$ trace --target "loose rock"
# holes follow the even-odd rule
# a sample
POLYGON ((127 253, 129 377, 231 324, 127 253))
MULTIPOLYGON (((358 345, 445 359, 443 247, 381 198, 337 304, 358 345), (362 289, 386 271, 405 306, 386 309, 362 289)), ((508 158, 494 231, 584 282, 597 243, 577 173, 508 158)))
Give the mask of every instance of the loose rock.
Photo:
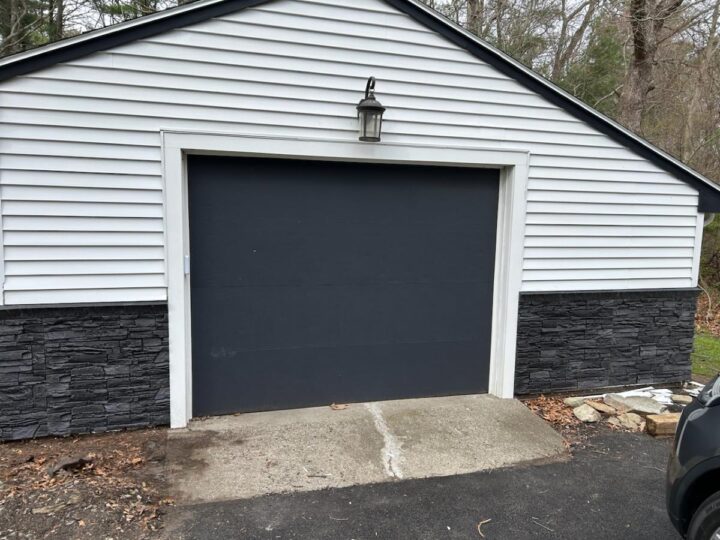
POLYGON ((598 401, 586 400, 585 403, 603 414, 612 415, 616 414, 616 409, 602 402, 598 401))
POLYGON ((627 403, 626 398, 617 394, 613 394, 609 393, 604 396, 603 400, 605 404, 614 408, 618 412, 622 413, 630 410, 630 407, 627 403))
POLYGON ((568 397, 563 400, 564 404, 570 407, 575 408, 580 406, 584 404, 585 403, 585 399, 581 397, 568 397))
POLYGON ((64 457, 59 459, 56 464, 48 468, 48 475, 53 476, 61 470, 72 471, 77 471, 81 469, 86 465, 91 464, 91 459, 84 457, 64 457))
POLYGON ((624 413, 617 416, 616 419, 620 427, 632 431, 641 431, 645 428, 645 423, 643 419, 640 415, 630 412, 628 413, 624 413))
POLYGON ((649 434, 656 436, 669 436, 674 435, 681 415, 680 413, 668 413, 670 414, 654 415, 648 415, 647 420, 647 430, 649 434))
POLYGON ((667 411, 667 406, 651 398, 643 397, 630 397, 626 399, 631 411, 644 416, 650 414, 662 414, 667 411))
POLYGON ((583 404, 573 409, 573 412, 576 417, 583 422, 588 423, 592 423, 599 422, 602 418, 599 412, 587 404, 583 404))
POLYGON ((663 414, 668 407, 651 398, 638 396, 624 397, 618 394, 607 394, 604 398, 604 403, 614 408, 620 413, 627 412, 634 412, 642 415, 655 414, 663 414))
POLYGON ((674 394, 671 396, 672 402, 678 404, 683 405, 687 405, 691 403, 692 403, 693 398, 691 396, 687 395, 678 394, 674 394))

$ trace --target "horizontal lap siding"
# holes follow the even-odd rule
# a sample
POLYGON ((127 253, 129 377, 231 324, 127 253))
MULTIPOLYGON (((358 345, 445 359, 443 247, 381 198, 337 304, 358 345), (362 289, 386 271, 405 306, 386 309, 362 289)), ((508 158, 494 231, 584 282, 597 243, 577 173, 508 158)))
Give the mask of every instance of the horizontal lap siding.
POLYGON ((378 78, 378 95, 387 109, 383 140, 387 142, 522 149, 531 153, 523 285, 524 291, 691 286, 697 203, 697 192, 661 170, 380 1, 283 0, 163 34, 37 72, 0 84, 0 178, 5 266, 5 302, 9 304, 166 299, 164 253, 160 129, 174 129, 320 137, 350 140, 356 139, 355 107, 369 74, 378 78))

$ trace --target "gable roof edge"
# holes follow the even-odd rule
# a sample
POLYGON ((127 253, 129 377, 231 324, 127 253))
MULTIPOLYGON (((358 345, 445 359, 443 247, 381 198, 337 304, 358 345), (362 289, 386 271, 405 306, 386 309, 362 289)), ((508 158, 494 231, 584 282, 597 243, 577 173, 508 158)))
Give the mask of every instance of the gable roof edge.
MULTIPOLYGON (((720 186, 675 158, 591 107, 514 59, 417 0, 384 0, 384 1, 500 71, 597 130, 698 190, 699 196, 698 212, 720 212, 720 186)), ((268 0, 198 0, 198 1, 60 41, 28 51, 0 59, 0 82, 47 67, 167 31, 272 1, 268 0)))
POLYGON ((14 77, 19 76, 62 62, 74 59, 164 32, 235 12, 246 8, 270 2, 271 0, 198 0, 189 3, 133 19, 64 39, 23 52, 0 58, 0 82, 14 77))
POLYGON ((674 157, 588 105, 500 50, 478 37, 418 0, 383 0, 447 38, 452 42, 550 101, 619 143, 652 162, 663 170, 694 187, 699 193, 698 212, 720 212, 720 186, 674 157))

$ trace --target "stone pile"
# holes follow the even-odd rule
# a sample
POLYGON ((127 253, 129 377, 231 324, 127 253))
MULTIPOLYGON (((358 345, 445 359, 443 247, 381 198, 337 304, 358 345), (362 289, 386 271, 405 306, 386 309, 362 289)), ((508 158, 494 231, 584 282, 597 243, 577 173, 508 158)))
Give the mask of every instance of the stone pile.
POLYGON ((572 408, 576 418, 585 423, 597 423, 602 421, 615 428, 638 432, 645 431, 647 426, 650 433, 654 435, 667 434, 674 432, 671 425, 676 424, 683 408, 692 402, 692 387, 688 392, 684 389, 675 393, 671 390, 650 387, 623 392, 581 397, 575 396, 564 399, 565 405, 572 408), (662 432, 656 428, 660 423, 663 427, 662 432))

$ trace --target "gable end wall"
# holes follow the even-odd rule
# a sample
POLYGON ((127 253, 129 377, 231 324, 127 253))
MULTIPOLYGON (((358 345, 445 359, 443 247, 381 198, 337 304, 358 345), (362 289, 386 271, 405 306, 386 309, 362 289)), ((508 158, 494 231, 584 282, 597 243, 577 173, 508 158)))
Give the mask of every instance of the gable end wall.
POLYGON ((281 0, 67 62, 0 83, 0 171, 6 304, 162 300, 166 299, 160 142, 161 128, 355 140, 355 106, 369 74, 378 78, 378 95, 387 109, 383 140, 390 142, 525 149, 531 153, 523 279, 524 292, 694 287, 698 192, 445 40, 380 0, 344 2, 342 6, 328 0, 281 0))

